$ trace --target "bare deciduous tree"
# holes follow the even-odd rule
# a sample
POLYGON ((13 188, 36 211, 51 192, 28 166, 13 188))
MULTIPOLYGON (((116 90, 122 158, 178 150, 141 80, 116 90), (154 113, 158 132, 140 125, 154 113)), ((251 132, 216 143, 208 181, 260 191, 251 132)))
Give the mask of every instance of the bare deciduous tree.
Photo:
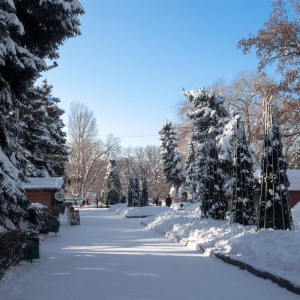
POLYGON ((96 179, 100 177, 101 173, 105 172, 105 168, 107 164, 107 158, 110 152, 115 152, 119 150, 120 144, 119 139, 110 134, 105 141, 98 138, 98 131, 96 121, 92 111, 88 109, 88 107, 81 103, 77 102, 72 102, 70 109, 68 123, 67 125, 69 137, 69 145, 71 152, 69 159, 66 166, 66 171, 68 179, 68 184, 72 195, 84 197, 89 191, 96 179))
POLYGON ((258 162, 263 151, 264 131, 264 122, 265 106, 270 103, 276 105, 279 109, 278 114, 281 131, 283 138, 284 153, 291 167, 295 152, 299 151, 299 145, 296 143, 299 138, 300 126, 299 102, 294 100, 278 89, 275 80, 266 75, 262 75, 247 71, 241 71, 229 85, 225 85, 219 86, 219 91, 226 97, 228 107, 233 107, 240 115, 243 118, 247 132, 247 142, 253 146, 258 162))
POLYGON ((128 186, 129 179, 131 175, 139 175, 137 176, 145 175, 146 177, 148 187, 149 197, 163 197, 168 192, 168 188, 165 182, 161 168, 160 155, 160 150, 158 146, 147 146, 145 147, 125 148, 120 156, 118 163, 119 169, 119 173, 122 184, 123 190, 127 190, 128 186))
POLYGON ((247 133, 247 142, 252 145, 256 152, 257 157, 259 157, 262 150, 264 134, 264 106, 269 102, 271 98, 277 103, 279 98, 279 92, 273 87, 277 85, 273 79, 265 75, 260 75, 254 72, 246 71, 241 71, 234 77, 233 81, 229 84, 222 83, 221 85, 217 82, 213 84, 213 89, 221 93, 225 97, 228 110, 233 110, 239 113, 244 122, 247 133))
POLYGON ((254 48, 256 48, 256 54, 259 60, 258 70, 261 74, 269 65, 276 64, 276 70, 282 77, 279 87, 285 92, 300 93, 300 71, 299 67, 300 59, 300 40, 299 36, 300 30, 299 20, 300 14, 300 5, 299 0, 290 0, 286 1, 278 0, 272 0, 273 9, 268 21, 265 23, 263 28, 259 30, 256 36, 250 34, 249 38, 244 38, 239 41, 238 48, 241 48, 244 54, 249 53, 254 48), (290 20, 292 15, 294 18, 290 20))
MULTIPOLYGON (((277 84, 274 79, 268 76, 248 71, 241 71, 235 77, 232 82, 227 83, 219 79, 209 87, 215 91, 220 93, 225 97, 227 108, 232 108, 237 111, 244 121, 247 132, 247 142, 253 146, 257 160, 259 161, 263 150, 264 132, 264 106, 270 102, 277 105, 278 109, 279 122, 281 127, 281 133, 283 137, 284 154, 288 161, 290 167, 295 167, 300 166, 299 136, 300 128, 300 106, 299 101, 294 99, 281 91, 277 88, 277 84)), ((187 146, 186 140, 192 129, 192 124, 186 118, 182 118, 182 123, 178 124, 178 129, 180 140, 181 152, 184 153, 182 148, 187 146)), ((186 113, 192 109, 186 101, 178 104, 178 114, 186 113)))

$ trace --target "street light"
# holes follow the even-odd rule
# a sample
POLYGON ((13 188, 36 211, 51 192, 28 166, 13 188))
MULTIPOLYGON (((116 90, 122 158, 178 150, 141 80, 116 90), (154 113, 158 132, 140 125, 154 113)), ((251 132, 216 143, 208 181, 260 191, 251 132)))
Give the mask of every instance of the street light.
POLYGON ((55 60, 52 65, 48 66, 47 65, 47 70, 50 70, 58 66, 57 62, 55 60))

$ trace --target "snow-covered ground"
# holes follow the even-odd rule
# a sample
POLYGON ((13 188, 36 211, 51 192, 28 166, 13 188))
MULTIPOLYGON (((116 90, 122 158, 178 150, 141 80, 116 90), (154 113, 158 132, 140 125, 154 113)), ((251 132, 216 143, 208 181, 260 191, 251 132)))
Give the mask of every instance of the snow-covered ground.
MULTIPOLYGON (((230 265, 193 248, 199 243, 210 249, 223 251, 230 255, 242 257, 247 261, 254 257, 253 248, 257 255, 268 251, 273 258, 268 257, 261 263, 263 267, 272 261, 272 272, 275 268, 274 259, 280 258, 282 262, 293 256, 293 267, 288 263, 286 273, 292 272, 296 278, 297 263, 299 271, 299 254, 297 258, 296 249, 289 253, 292 244, 297 248, 296 240, 299 235, 299 223, 294 232, 276 232, 272 231, 256 232, 252 229, 228 225, 226 221, 201 220, 194 206, 189 206, 183 211, 174 208, 150 206, 143 208, 129 208, 124 205, 117 205, 109 210, 105 209, 86 208, 80 209, 81 224, 74 226, 67 225, 67 216, 61 216, 61 226, 58 238, 51 233, 40 244, 40 259, 34 260, 32 264, 25 261, 10 270, 0 284, 0 299, 11 300, 82 300, 92 300, 96 299, 113 300, 175 300, 190 299, 239 300, 256 299, 297 300, 299 296, 279 287, 268 280, 264 280, 230 265), (156 230, 167 232, 170 238, 176 236, 184 237, 190 241, 187 247, 167 238, 156 230), (259 248, 255 248, 256 236, 261 243, 259 248), (140 219, 133 217, 150 215, 150 217, 140 219), (141 225, 141 221, 149 225, 145 226, 141 225), (267 241, 263 242, 264 237, 267 241)), ((299 208, 293 210, 296 220, 299 208)))
POLYGON ((259 270, 268 272, 288 280, 298 287, 300 285, 300 204, 299 202, 292 210, 295 231, 286 231, 267 229, 256 231, 256 227, 252 226, 231 225, 228 221, 224 221, 209 219, 201 219, 197 204, 185 204, 185 210, 178 210, 179 205, 173 205, 170 209, 164 206, 160 207, 151 206, 143 208, 129 208, 124 205, 117 205, 111 209, 122 216, 129 216, 148 215, 151 216, 142 221, 147 225, 146 229, 151 229, 163 232, 170 238, 182 238, 188 247, 198 248, 198 244, 208 252, 212 251, 220 253, 234 259, 249 264, 259 270))

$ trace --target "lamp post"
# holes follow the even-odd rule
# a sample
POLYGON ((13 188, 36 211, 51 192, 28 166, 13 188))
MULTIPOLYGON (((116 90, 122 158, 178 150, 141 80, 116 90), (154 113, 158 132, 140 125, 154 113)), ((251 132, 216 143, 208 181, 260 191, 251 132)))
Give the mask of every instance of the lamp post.
POLYGON ((47 68, 47 71, 52 69, 58 66, 57 62, 55 60, 52 65, 48 66, 47 66, 46 70, 47 68))

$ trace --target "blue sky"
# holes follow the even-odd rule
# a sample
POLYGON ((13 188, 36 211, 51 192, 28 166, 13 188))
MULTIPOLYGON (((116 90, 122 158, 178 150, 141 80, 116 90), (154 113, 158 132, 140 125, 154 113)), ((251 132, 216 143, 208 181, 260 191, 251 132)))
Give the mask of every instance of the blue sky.
POLYGON ((160 145, 158 132, 167 120, 176 122, 176 104, 183 99, 182 88, 189 90, 207 86, 221 78, 229 82, 242 70, 256 70, 257 62, 255 54, 245 55, 236 46, 240 39, 258 31, 267 20, 271 11, 271 0, 94 0, 80 0, 86 12, 81 18, 81 36, 67 40, 60 49, 60 57, 57 61, 58 67, 47 72, 44 76, 53 87, 52 95, 61 99, 60 107, 66 111, 64 118, 66 124, 70 104, 74 101, 84 103, 96 116, 99 135, 103 138, 110 133, 121 138, 121 145, 125 147, 132 146, 160 145))

